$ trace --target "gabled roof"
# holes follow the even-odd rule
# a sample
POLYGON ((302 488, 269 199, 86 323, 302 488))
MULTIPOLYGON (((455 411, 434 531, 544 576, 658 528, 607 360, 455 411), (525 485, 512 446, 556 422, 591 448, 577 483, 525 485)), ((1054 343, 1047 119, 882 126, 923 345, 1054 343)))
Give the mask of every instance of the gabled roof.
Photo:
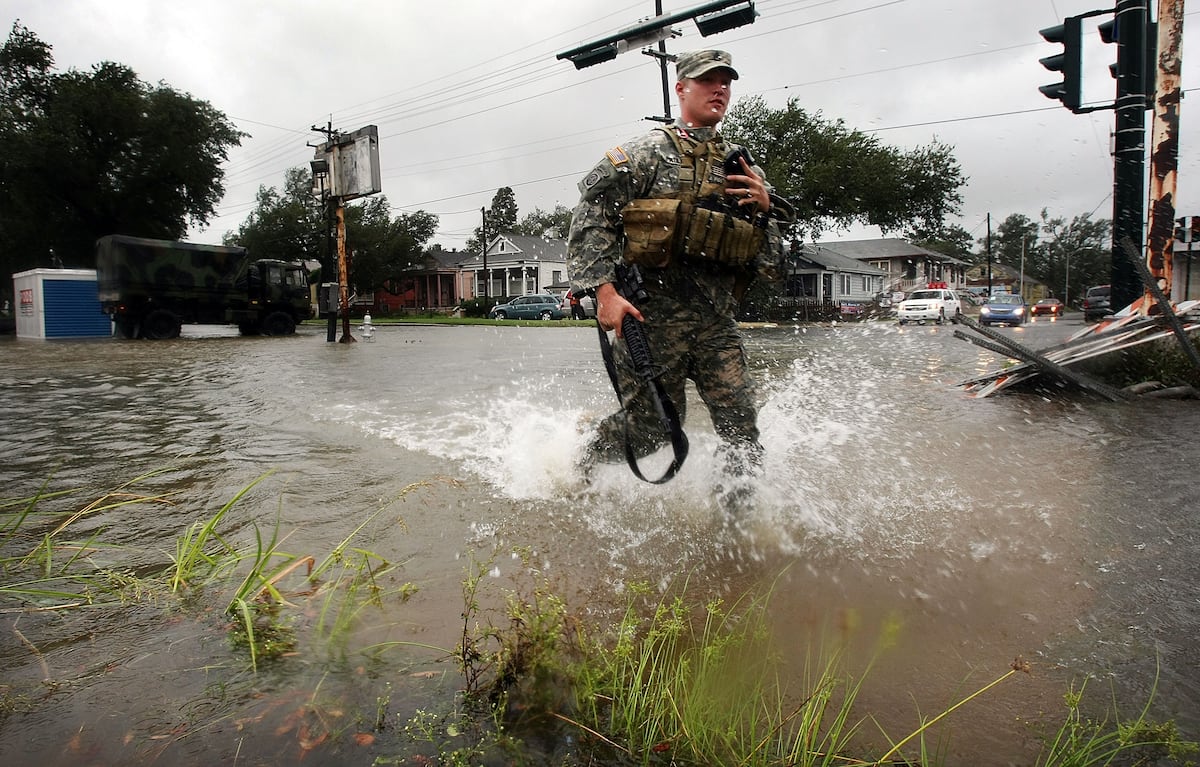
MULTIPOLYGON (((565 239, 509 234, 501 234, 492 239, 488 245, 487 252, 489 262, 518 261, 544 261, 550 263, 566 263, 566 243, 565 239)), ((465 259, 459 264, 463 266, 481 265, 483 257, 476 255, 465 259)))
POLYGON ((430 250, 427 260, 433 262, 432 267, 440 269, 452 269, 457 267, 465 260, 470 258, 470 254, 456 250, 430 250))
POLYGON ((910 257, 916 256, 939 262, 965 264, 962 260, 915 245, 901 238, 882 238, 878 239, 816 243, 820 246, 847 257, 860 260, 865 260, 910 257))
POLYGON ((844 255, 826 247, 822 243, 806 244, 801 247, 800 257, 828 271, 873 275, 885 275, 884 271, 869 265, 860 260, 844 255))

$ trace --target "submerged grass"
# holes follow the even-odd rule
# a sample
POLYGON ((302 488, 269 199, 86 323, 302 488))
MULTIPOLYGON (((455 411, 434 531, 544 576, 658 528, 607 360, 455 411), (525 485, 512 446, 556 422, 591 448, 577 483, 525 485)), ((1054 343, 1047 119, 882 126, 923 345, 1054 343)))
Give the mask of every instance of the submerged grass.
MULTIPOLYGON (((562 746, 546 755, 546 764, 794 766, 801 767, 942 763, 924 741, 930 729, 1029 667, 1022 661, 900 737, 891 738, 859 704, 862 686, 901 628, 885 623, 866 668, 852 669, 847 636, 828 631, 811 637, 801 674, 788 674, 772 633, 771 588, 731 598, 701 596, 688 581, 660 593, 643 584, 627 584, 621 606, 606 618, 575 612, 531 563, 529 550, 515 549, 531 582, 497 596, 488 592, 498 550, 482 560, 470 559, 462 584, 461 643, 452 650, 415 642, 390 642, 356 650, 380 665, 385 650, 420 648, 456 662, 463 686, 442 712, 418 709, 394 732, 445 764, 532 763, 519 739, 554 732, 562 746)), ((394 578, 401 567, 363 544, 394 502, 443 478, 411 485, 370 513, 324 556, 283 551, 282 509, 267 530, 251 523, 252 536, 229 533, 231 513, 268 474, 245 486, 208 518, 191 523, 178 537, 169 564, 135 571, 98 562, 121 557, 121 547, 105 544, 103 526, 71 538, 80 521, 111 509, 171 503, 167 494, 135 492, 148 473, 68 512, 58 510, 73 494, 40 488, 32 497, 0 502, 0 612, 63 611, 88 606, 159 602, 185 608, 195 600, 214 602, 229 619, 231 640, 252 670, 304 650, 297 624, 310 620, 303 638, 329 649, 339 663, 350 657, 349 640, 366 610, 407 599, 418 587, 394 578)), ((1133 719, 1088 719, 1082 712, 1083 687, 1068 692, 1066 718, 1052 727, 1035 767, 1085 767, 1123 764, 1186 763, 1198 746, 1180 737, 1174 723, 1149 719, 1150 700, 1133 719)), ((392 691, 359 717, 378 732, 387 731, 392 691)), ((35 696, 0 688, 0 713, 25 710, 35 696)), ((12 632, 50 677, 48 657, 13 623, 12 632)), ((320 741, 308 737, 303 753, 343 734, 324 724, 320 741)), ((376 764, 411 763, 404 757, 378 756, 376 764)))

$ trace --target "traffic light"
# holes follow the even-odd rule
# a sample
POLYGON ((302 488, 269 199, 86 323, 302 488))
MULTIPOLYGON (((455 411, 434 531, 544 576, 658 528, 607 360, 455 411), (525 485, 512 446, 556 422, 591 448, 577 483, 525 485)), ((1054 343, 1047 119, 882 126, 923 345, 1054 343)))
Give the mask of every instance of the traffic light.
POLYGON ((1146 109, 1153 109, 1156 98, 1156 80, 1158 71, 1157 56, 1157 23, 1149 20, 1149 9, 1145 8, 1142 23, 1144 40, 1140 44, 1130 41, 1129 47, 1121 47, 1121 28, 1119 16, 1098 25, 1097 30, 1102 41, 1107 44, 1118 44, 1117 61, 1109 65, 1110 74, 1117 82, 1118 98, 1126 94, 1130 84, 1136 83, 1146 102, 1146 109), (1139 55, 1137 47, 1144 51, 1139 55))
POLYGON ((1064 107, 1078 113, 1081 103, 1081 17, 1067 17, 1062 24, 1040 30, 1040 34, 1047 42, 1063 44, 1063 52, 1039 59, 1042 66, 1051 71, 1063 73, 1063 82, 1040 86, 1039 91, 1047 97, 1061 101, 1064 107))

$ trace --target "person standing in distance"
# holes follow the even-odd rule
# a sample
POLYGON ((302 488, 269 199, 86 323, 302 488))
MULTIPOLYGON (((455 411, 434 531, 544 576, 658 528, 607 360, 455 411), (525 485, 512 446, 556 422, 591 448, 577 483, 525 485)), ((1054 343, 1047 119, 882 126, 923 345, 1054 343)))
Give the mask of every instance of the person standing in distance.
POLYGON ((754 388, 735 314, 744 290, 756 277, 781 278, 783 253, 779 224, 793 221, 792 207, 772 192, 762 172, 741 148, 724 141, 717 129, 730 103, 732 82, 739 78, 728 53, 712 49, 681 54, 676 64, 679 119, 612 149, 580 183, 581 199, 573 213, 568 240, 568 267, 574 292, 593 292, 600 328, 617 332, 613 349, 623 410, 602 420, 584 458, 585 470, 594 462, 623 461, 627 439, 637 457, 648 455, 669 441, 657 416, 649 385, 636 374, 620 332, 625 314, 642 321, 655 363, 663 372, 660 379, 682 419, 685 414, 685 383, 690 378, 708 409, 719 440, 725 477, 718 491, 726 495, 739 484, 728 480, 755 474, 762 461, 754 388), (616 290, 617 270, 635 264, 642 278, 645 297, 636 305, 616 290))

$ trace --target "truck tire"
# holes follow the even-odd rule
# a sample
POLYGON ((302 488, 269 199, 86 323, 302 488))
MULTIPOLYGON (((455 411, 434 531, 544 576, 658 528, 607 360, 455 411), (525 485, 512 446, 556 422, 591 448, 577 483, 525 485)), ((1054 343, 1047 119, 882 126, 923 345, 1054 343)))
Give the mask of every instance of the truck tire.
POLYGON ((166 310, 159 309, 148 313, 142 323, 142 337, 154 340, 164 340, 178 337, 181 329, 181 324, 177 316, 166 310))
POLYGON ((295 333, 295 322, 291 316, 281 311, 276 311, 266 316, 262 323, 261 330, 264 335, 271 336, 276 336, 289 335, 295 333))

